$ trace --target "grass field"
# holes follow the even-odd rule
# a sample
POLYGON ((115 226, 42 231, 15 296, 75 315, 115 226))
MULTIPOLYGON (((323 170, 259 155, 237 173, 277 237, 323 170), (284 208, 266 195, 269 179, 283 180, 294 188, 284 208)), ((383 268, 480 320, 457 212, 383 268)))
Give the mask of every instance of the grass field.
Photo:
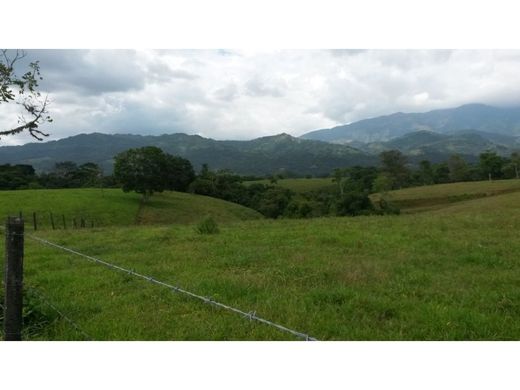
MULTIPOLYGON (((408 188, 388 192, 387 199, 390 200, 405 211, 412 212, 439 209, 449 204, 467 200, 492 196, 507 193, 520 191, 520 180, 510 180, 484 181, 441 184, 408 188)), ((374 200, 378 198, 379 194, 375 194, 370 197, 374 200)))
MULTIPOLYGON (((300 220, 260 220, 221 225, 221 233, 216 235, 198 235, 191 225, 114 227, 61 231, 47 231, 39 233, 50 240, 237 307, 323 340, 520 340, 520 241, 517 236, 520 226, 520 191, 476 199, 462 200, 435 211, 395 216, 381 216, 300 220)), ((291 340, 292 336, 171 292, 165 289, 28 240, 25 257, 26 283, 38 289, 96 340, 291 340)), ((36 339, 81 340, 82 336, 63 320, 56 320, 31 338, 36 339)), ((436 191, 423 186, 425 198, 436 191)), ((476 192, 481 191, 485 183, 477 183, 476 192)), ((453 190, 443 189, 442 193, 454 194, 453 190)))
POLYGON ((119 189, 61 189, 59 190, 34 190, 0 191, 0 216, 17 215, 21 211, 26 218, 28 224, 32 224, 32 213, 36 211, 38 228, 47 229, 51 228, 50 213, 54 215, 56 226, 63 227, 62 215, 65 215, 65 224, 70 229, 72 225, 72 219, 76 218, 78 225, 80 218, 85 218, 88 227, 93 220, 96 226, 127 226, 135 224, 153 224, 194 223, 209 215, 213 216, 218 222, 229 222, 262 218, 261 214, 248 208, 218 199, 198 195, 174 192, 155 193, 146 204, 141 205, 140 195, 133 193, 125 193, 119 189))

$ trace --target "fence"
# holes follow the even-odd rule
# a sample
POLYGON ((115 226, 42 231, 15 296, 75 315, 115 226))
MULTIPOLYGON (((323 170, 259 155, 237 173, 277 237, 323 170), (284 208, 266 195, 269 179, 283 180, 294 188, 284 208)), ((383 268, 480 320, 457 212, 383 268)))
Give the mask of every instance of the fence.
MULTIPOLYGON (((256 321, 307 341, 316 341, 317 339, 306 334, 289 328, 282 325, 258 316, 255 311, 245 311, 214 300, 210 297, 203 296, 171 284, 100 259, 77 251, 24 232, 24 224, 22 218, 9 217, 6 226, 6 288, 4 328, 6 340, 8 340, 8 331, 12 340, 21 340, 22 314, 23 257, 24 236, 44 245, 70 253, 106 267, 169 289, 173 292, 185 295, 202 302, 232 312, 252 321, 256 321), (8 278, 12 278, 15 282, 8 285, 8 278), (7 313, 11 316, 8 321, 7 313), (9 289, 9 300, 7 293, 9 289), (17 298, 13 300, 13 295, 17 298)), ((50 302, 44 299, 49 306, 53 309, 87 339, 92 339, 82 329, 50 302)))
MULTIPOLYGON (((66 230, 71 228, 75 229, 82 228, 93 228, 99 225, 99 221, 96 221, 94 217, 90 217, 82 215, 76 215, 72 217, 68 217, 64 214, 55 214, 52 212, 38 212, 34 211, 28 215, 30 215, 30 220, 34 231, 41 229, 42 225, 50 227, 53 230, 66 230)), ((23 219, 23 212, 19 210, 19 218, 23 219)))

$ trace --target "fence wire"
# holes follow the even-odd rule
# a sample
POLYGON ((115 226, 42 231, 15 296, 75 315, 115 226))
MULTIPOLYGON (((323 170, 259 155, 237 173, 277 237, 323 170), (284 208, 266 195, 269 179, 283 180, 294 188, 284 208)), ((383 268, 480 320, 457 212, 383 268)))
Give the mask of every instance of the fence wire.
POLYGON ((246 312, 242 310, 214 300, 210 297, 206 297, 189 291, 179 287, 136 272, 105 261, 101 259, 90 256, 77 251, 49 241, 33 235, 26 233, 26 236, 45 245, 59 249, 87 259, 90 261, 100 264, 112 269, 137 277, 158 285, 168 288, 174 292, 180 293, 203 302, 235 313, 240 315, 244 318, 267 325, 307 341, 317 341, 317 339, 309 335, 289 328, 256 315, 256 311, 252 311, 246 312))
POLYGON ((66 315, 47 299, 43 294, 33 287, 27 286, 27 288, 30 292, 34 294, 44 303, 52 309, 62 318, 67 322, 79 333, 88 341, 93 341, 93 338, 88 334, 75 322, 66 315))

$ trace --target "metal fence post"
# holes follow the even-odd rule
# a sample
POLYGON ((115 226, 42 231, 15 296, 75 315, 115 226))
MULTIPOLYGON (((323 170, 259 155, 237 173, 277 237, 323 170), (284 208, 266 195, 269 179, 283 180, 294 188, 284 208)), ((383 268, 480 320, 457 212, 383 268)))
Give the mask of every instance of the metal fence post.
POLYGON ((6 341, 21 341, 22 323, 23 291, 23 266, 24 244, 24 222, 22 218, 16 217, 8 217, 6 224, 6 237, 5 270, 4 274, 5 278, 5 294, 4 317, 4 337, 6 341))

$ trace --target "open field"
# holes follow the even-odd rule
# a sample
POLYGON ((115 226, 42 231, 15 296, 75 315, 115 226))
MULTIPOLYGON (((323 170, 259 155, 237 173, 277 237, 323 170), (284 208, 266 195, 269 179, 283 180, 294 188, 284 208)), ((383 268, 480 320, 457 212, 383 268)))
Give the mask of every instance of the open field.
MULTIPOLYGON (((520 180, 512 179, 508 180, 485 181, 452 183, 406 188, 401 190, 391 191, 387 193, 387 199, 391 201, 406 212, 418 212, 428 210, 438 209, 452 203, 473 199, 520 191, 520 180)), ((370 197, 374 200, 378 198, 379 194, 375 194, 370 197)))
POLYGON ((32 213, 36 211, 39 229, 50 229, 50 212, 54 214, 56 226, 62 227, 62 215, 65 215, 67 228, 72 227, 72 218, 86 218, 88 227, 93 220, 96 226, 127 226, 135 224, 156 224, 189 223, 197 222, 207 215, 212 215, 218 222, 230 222, 262 218, 261 214, 248 208, 218 199, 198 195, 175 192, 155 193, 146 204, 141 205, 140 195, 133 193, 125 193, 119 189, 89 189, 31 190, 5 191, 0 191, 0 216, 17 215, 21 210, 28 223, 32 223, 32 213))
MULTIPOLYGON (((221 234, 205 236, 197 234, 191 225, 113 227, 76 230, 39 232, 41 236, 69 247, 242 309, 323 340, 520 340, 520 241, 517 236, 520 226, 520 191, 449 204, 445 209, 409 215, 299 220, 260 220, 221 225, 221 234)), ((26 273, 25 282, 42 292, 95 340, 293 340, 292 336, 180 295, 80 258, 27 240, 25 261, 26 273)), ((82 339, 81 335, 63 320, 56 320, 33 339, 82 339)))
POLYGON ((318 190, 326 188, 334 187, 336 185, 331 178, 299 178, 295 179, 279 179, 274 185, 270 180, 266 179, 262 180, 252 181, 245 182, 244 184, 256 184, 273 185, 278 186, 289 189, 298 193, 300 193, 318 190))

